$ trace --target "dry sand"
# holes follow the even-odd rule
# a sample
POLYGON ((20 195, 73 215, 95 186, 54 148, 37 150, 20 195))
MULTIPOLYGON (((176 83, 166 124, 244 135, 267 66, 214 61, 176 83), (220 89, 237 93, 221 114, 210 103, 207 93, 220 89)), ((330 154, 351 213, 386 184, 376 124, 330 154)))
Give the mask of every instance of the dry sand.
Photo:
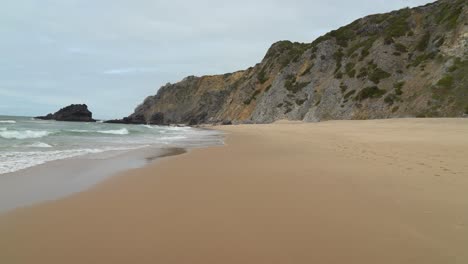
POLYGON ((468 119, 405 119, 368 121, 337 121, 312 124, 276 124, 221 127, 228 133, 226 146, 194 150, 187 154, 164 159, 144 168, 125 172, 89 190, 64 199, 26 208, 21 208, 0 216, 0 263, 10 264, 25 263, 45 264, 96 263, 204 263, 357 263, 422 263, 468 263, 468 119))

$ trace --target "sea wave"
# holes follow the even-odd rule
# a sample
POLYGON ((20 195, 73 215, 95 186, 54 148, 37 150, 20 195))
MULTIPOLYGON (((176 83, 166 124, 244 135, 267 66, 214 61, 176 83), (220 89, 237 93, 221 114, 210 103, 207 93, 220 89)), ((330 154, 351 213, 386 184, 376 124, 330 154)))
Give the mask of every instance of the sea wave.
POLYGON ((54 147, 46 143, 42 142, 35 142, 35 143, 28 145, 28 147, 37 148, 51 148, 54 147))
POLYGON ((185 136, 166 136, 168 137, 163 137, 157 138, 160 140, 174 140, 187 139, 187 137, 185 136))
POLYGON ((97 130, 99 131, 93 130, 81 130, 77 129, 67 130, 68 132, 79 133, 94 133, 107 134, 122 135, 126 135, 130 133, 126 128, 121 128, 123 129, 111 130, 97 130))
POLYGON ((65 130, 69 132, 82 133, 91 133, 95 131, 90 130, 84 130, 76 129, 72 129, 70 130, 65 130))
POLYGON ((41 131, 23 130, 25 131, 11 130, 6 129, 4 130, 0 130, 0 137, 7 139, 21 139, 40 138, 45 137, 51 134, 51 132, 47 131, 41 131))
POLYGON ((38 151, 16 152, 0 152, 0 173, 1 174, 9 173, 39 165, 52 161, 78 157, 90 154, 102 153, 108 151, 124 151, 146 147, 149 145, 141 145, 139 146, 113 147, 93 148, 70 149, 66 150, 56 150, 38 151))
POLYGON ((14 152, 0 153, 0 160, 3 160, 0 163, 0 174, 8 173, 24 169, 42 164, 50 161, 63 159, 94 153, 98 153, 104 151, 99 149, 75 149, 77 150, 53 151, 41 151, 19 152, 14 152))
POLYGON ((171 126, 163 128, 170 131, 179 131, 184 132, 194 130, 190 127, 184 126, 171 126))
POLYGON ((101 130, 97 131, 98 133, 107 134, 121 135, 125 135, 129 134, 129 131, 125 128, 121 128, 123 129, 113 130, 101 130))
POLYGON ((7 124, 14 124, 17 122, 13 120, 0 120, 0 123, 7 124))

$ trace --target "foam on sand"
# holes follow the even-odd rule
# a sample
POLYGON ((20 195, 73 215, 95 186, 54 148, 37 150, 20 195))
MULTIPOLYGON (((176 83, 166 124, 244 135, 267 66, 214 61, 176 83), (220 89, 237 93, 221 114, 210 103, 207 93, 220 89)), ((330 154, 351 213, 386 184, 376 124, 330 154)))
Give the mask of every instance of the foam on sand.
POLYGON ((77 150, 53 151, 41 151, 19 152, 0 153, 0 160, 3 160, 0 164, 0 174, 12 172, 42 164, 50 161, 74 157, 92 153, 98 153, 104 151, 97 149, 75 149, 77 150))

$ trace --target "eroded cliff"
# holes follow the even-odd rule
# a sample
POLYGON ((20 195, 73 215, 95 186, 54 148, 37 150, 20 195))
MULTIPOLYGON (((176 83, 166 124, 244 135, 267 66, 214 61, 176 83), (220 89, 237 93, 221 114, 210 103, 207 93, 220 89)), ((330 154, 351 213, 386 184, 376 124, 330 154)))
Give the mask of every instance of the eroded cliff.
POLYGON ((455 117, 468 115, 468 15, 467 2, 463 0, 441 0, 434 3, 411 9, 404 9, 385 14, 371 15, 329 33, 310 43, 293 43, 289 41, 281 41, 273 44, 266 54, 262 62, 246 70, 222 75, 197 77, 191 76, 177 83, 164 86, 153 96, 148 97, 124 122, 131 123, 171 124, 234 123, 266 123, 281 119, 312 121, 339 119, 367 119, 416 116, 421 117, 455 117))

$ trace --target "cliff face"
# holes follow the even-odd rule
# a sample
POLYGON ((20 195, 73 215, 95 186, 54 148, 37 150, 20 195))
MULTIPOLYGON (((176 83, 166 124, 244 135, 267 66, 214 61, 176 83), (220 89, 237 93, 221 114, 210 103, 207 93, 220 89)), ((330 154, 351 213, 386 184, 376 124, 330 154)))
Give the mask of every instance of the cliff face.
POLYGON ((245 122, 266 123, 281 119, 312 121, 336 119, 366 119, 414 116, 423 117, 456 117, 468 114, 468 10, 466 0, 441 0, 432 4, 412 9, 404 9, 390 13, 368 16, 329 33, 308 44, 281 41, 272 45, 262 62, 247 70, 221 75, 186 78, 180 82, 162 87, 155 96, 148 97, 124 122, 131 123, 172 124, 177 123, 192 124, 227 122, 240 123, 245 122))

